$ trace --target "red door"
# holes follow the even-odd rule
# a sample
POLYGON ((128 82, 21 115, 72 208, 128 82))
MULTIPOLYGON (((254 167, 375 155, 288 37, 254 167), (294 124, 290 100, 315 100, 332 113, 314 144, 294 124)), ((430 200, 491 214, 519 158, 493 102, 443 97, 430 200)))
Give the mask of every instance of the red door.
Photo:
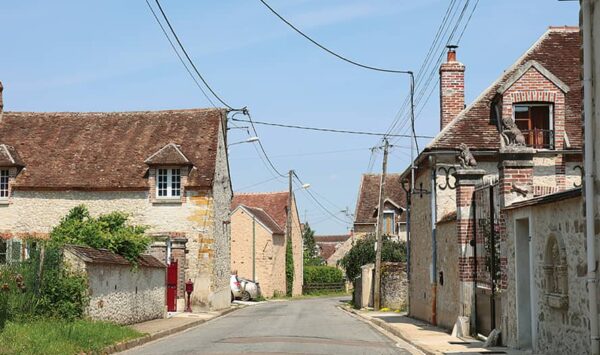
POLYGON ((176 311, 177 287, 178 263, 176 259, 169 264, 167 271, 167 309, 170 313, 176 311))

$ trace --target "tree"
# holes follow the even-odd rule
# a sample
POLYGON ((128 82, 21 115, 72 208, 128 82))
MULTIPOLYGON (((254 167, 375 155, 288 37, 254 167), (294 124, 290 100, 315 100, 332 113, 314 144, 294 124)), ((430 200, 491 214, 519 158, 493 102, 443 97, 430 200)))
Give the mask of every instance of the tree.
POLYGON ((316 242, 314 238, 315 233, 306 222, 305 226, 302 237, 303 237, 304 251, 303 249, 304 259, 304 265, 311 266, 318 266, 324 264, 323 260, 318 254, 316 242))
MULTIPOLYGON (((375 244, 376 238, 372 233, 358 240, 357 240, 349 251, 338 263, 345 271, 348 278, 352 281, 361 274, 361 267, 364 265, 375 262, 375 244)), ((387 236, 383 236, 382 261, 393 262, 406 262, 406 243, 404 242, 393 241, 387 236)))

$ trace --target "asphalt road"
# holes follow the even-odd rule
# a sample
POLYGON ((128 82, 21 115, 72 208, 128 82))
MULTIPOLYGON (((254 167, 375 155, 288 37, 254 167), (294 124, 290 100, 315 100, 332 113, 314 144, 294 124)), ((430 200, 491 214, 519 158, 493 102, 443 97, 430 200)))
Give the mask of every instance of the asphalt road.
POLYGON ((122 354, 259 354, 412 354, 395 341, 387 337, 362 321, 337 308, 340 303, 341 298, 321 298, 284 302, 269 302, 247 307, 184 332, 133 349, 122 354))

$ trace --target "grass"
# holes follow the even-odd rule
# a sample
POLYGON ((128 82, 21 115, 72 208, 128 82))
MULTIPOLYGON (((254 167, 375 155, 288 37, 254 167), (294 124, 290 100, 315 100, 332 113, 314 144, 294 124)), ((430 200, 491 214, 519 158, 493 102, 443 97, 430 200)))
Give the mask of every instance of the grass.
POLYGON ((68 354, 91 353, 100 353, 103 348, 115 343, 139 337, 142 334, 130 328, 117 325, 110 323, 81 320, 70 322, 59 320, 41 320, 24 323, 18 323, 8 322, 0 335, 0 354, 68 354))
POLYGON ((344 291, 313 291, 309 293, 296 296, 281 296, 277 295, 270 299, 283 299, 292 300, 305 299, 325 297, 349 296, 352 294, 344 291))

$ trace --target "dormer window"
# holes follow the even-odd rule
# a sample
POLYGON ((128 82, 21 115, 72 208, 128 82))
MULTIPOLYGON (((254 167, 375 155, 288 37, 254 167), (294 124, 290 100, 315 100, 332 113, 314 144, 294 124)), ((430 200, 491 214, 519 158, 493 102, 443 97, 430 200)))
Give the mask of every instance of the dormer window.
POLYGON ((9 195, 9 170, 7 169, 0 169, 0 199, 8 199, 9 195))
POLYGON ((548 104, 519 104, 514 106, 514 121, 524 136, 526 141, 527 146, 538 149, 554 149, 554 134, 553 115, 552 105, 548 104))
POLYGON ((181 168, 157 168, 157 186, 156 190, 157 194, 157 198, 179 198, 181 195, 181 168))
POLYGON ((395 224, 395 211, 385 210, 383 216, 383 234, 386 235, 391 236, 395 235, 396 231, 395 224))

